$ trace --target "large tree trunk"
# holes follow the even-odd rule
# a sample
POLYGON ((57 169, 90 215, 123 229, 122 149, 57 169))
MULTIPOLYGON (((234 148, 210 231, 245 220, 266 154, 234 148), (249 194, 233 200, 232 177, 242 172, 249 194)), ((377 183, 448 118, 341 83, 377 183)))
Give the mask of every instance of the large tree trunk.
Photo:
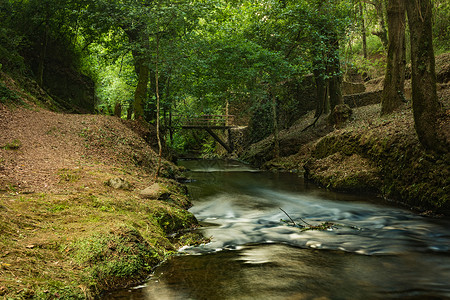
POLYGON ((432 40, 432 7, 431 0, 414 0, 409 2, 406 6, 409 26, 411 34, 411 54, 412 76, 412 102, 416 132, 422 145, 429 150, 448 152, 448 146, 443 141, 439 140, 437 121, 440 107, 437 98, 436 85, 435 62, 432 40))
POLYGON ((404 95, 405 68, 406 64, 405 55, 406 51, 405 40, 405 0, 389 0, 387 11, 388 18, 389 40, 387 61, 385 78, 384 83, 384 87, 382 95, 382 106, 381 113, 382 115, 391 113, 403 103, 404 95))
POLYGON ((316 104, 315 117, 317 118, 324 113, 326 113, 327 107, 327 83, 324 77, 325 74, 321 71, 316 69, 313 73, 314 73, 315 82, 316 86, 316 104))
MULTIPOLYGON (((149 101, 147 104, 146 109, 146 113, 145 117, 148 122, 150 123, 154 123, 156 122, 157 114, 156 112, 157 108, 156 101, 149 101)), ((152 99, 156 99, 156 87, 154 83, 156 82, 156 73, 152 68, 149 72, 149 79, 150 83, 149 92, 149 98, 152 99)), ((162 74, 158 74, 159 77, 162 74)), ((161 80, 158 81, 161 82, 161 80)))

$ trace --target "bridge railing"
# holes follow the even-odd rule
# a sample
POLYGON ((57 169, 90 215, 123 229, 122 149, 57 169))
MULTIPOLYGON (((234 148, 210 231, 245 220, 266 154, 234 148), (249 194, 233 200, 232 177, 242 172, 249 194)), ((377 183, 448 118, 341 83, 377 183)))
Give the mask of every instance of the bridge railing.
POLYGON ((179 115, 173 116, 177 121, 177 123, 183 127, 230 127, 234 126, 234 115, 208 115, 197 115, 193 116, 183 115, 179 115))

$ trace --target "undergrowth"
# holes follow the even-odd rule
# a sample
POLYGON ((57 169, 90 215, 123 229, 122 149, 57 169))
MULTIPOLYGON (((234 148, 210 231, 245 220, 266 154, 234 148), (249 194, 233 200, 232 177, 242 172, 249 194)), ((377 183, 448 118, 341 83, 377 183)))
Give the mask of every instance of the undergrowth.
POLYGON ((44 193, 22 194, 15 192, 0 194, 0 296, 6 299, 85 299, 94 298, 106 290, 136 284, 146 278, 154 266, 185 243, 201 243, 203 237, 190 234, 189 229, 195 228, 197 221, 193 215, 178 205, 186 206, 184 189, 168 181, 164 183, 172 195, 167 199, 160 201, 143 199, 135 195, 136 191, 118 190, 103 184, 104 180, 113 174, 81 168, 76 170, 66 169, 59 170, 56 175, 60 178, 59 186, 68 187, 64 194, 44 193), (178 240, 169 240, 169 234, 179 231, 178 240), (97 185, 92 184, 93 178, 99 179, 97 185))

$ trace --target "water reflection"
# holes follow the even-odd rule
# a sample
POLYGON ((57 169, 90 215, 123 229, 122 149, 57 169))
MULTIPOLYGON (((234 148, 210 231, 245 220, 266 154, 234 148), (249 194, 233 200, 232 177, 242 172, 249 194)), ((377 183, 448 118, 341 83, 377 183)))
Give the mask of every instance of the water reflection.
POLYGON ((233 162, 207 162, 185 161, 184 165, 194 171, 190 174, 195 180, 188 186, 195 200, 192 211, 198 219, 206 224, 203 230, 205 235, 214 237, 211 243, 197 247, 186 248, 182 250, 186 255, 175 257, 159 267, 145 286, 129 291, 123 291, 107 297, 115 299, 450 299, 450 250, 449 221, 424 218, 402 209, 375 203, 378 199, 326 192, 309 185, 295 175, 258 172, 246 166, 233 162), (279 221, 287 218, 280 207, 287 211, 294 220, 302 219, 311 224, 329 221, 337 224, 332 231, 303 231, 279 221))
POLYGON ((214 254, 175 257, 160 267, 145 287, 132 294, 134 298, 123 298, 126 299, 299 299, 442 299, 450 297, 450 290, 447 282, 450 275, 450 268, 441 266, 436 270, 430 269, 429 261, 417 255, 385 256, 364 256, 343 252, 300 249, 284 245, 251 245, 235 251, 224 251, 214 254))

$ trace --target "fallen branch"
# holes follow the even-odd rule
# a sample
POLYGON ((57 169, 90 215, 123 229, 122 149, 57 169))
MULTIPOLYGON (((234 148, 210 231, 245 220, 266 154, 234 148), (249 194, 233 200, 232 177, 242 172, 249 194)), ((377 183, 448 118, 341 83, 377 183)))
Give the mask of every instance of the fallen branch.
MULTIPOLYGON (((288 215, 290 214, 286 214, 288 213, 281 208, 279 208, 280 210, 284 212, 289 219, 290 219, 294 226, 298 226, 297 225, 293 219, 288 215)), ((304 226, 299 225, 302 227, 304 226)))
MULTIPOLYGON (((294 225, 294 226, 305 227, 302 225, 297 225, 294 220, 290 217, 288 213, 281 208, 278 208, 285 213, 294 225)), ((309 226, 314 226, 310 224, 305 221, 300 217, 298 218, 304 223, 309 226)))
MULTIPOLYGON (((314 230, 327 230, 332 228, 336 225, 334 223, 326 221, 318 225, 312 225, 308 223, 301 218, 299 217, 300 220, 308 226, 301 225, 296 223, 290 216, 286 211, 281 208, 278 208, 282 211, 283 211, 293 224, 294 227, 298 227, 301 228, 301 231, 314 230)), ((287 223, 289 222, 282 220, 281 220, 287 223)))
POLYGON ((304 132, 311 127, 315 126, 316 123, 319 119, 321 115, 319 115, 319 116, 315 118, 314 122, 303 129, 302 128, 301 132, 304 132))
POLYGON ((335 225, 335 224, 331 222, 326 221, 318 225, 312 225, 308 227, 304 227, 302 230, 302 231, 313 230, 325 230, 332 229, 335 225))

